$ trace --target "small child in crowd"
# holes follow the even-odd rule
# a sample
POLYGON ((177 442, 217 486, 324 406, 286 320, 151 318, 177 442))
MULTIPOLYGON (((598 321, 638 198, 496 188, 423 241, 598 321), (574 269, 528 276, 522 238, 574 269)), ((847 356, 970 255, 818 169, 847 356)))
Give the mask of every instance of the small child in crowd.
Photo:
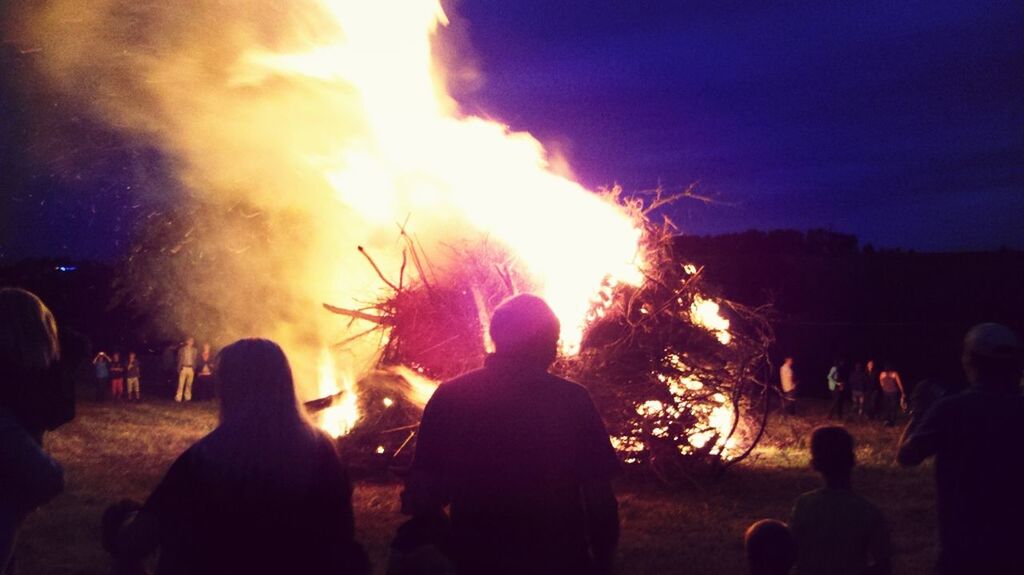
POLYGON ((125 369, 120 356, 120 352, 114 352, 110 367, 111 397, 116 400, 124 398, 124 381, 125 369))
POLYGON ((747 529, 744 539, 745 548, 751 575, 786 575, 790 573, 797 556, 797 546, 796 541, 789 527, 783 522, 770 519, 764 519, 756 522, 747 529))
POLYGON ((888 529, 883 515, 875 505, 853 491, 851 485, 851 473, 855 463, 853 438, 844 427, 832 426, 815 428, 811 438, 811 465, 824 478, 825 486, 800 496, 795 503, 790 525, 798 546, 796 572, 800 575, 832 575, 859 574, 886 575, 890 572, 890 546, 888 529))

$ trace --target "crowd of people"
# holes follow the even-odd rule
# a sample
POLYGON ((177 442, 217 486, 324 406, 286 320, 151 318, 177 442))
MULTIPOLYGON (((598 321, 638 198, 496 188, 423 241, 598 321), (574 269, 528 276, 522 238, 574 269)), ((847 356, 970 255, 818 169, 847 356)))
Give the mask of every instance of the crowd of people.
MULTIPOLYGON (((548 373, 556 354, 560 324, 546 302, 532 295, 518 295, 498 306, 489 327, 495 350, 483 367, 441 385, 425 407, 415 458, 401 497, 402 510, 411 517, 399 528, 392 545, 388 574, 601 574, 613 572, 621 524, 612 483, 620 468, 606 430, 586 388, 548 373)), ((103 515, 103 543, 119 573, 144 573, 144 559, 159 551, 157 574, 253 573, 368 574, 370 561, 356 536, 351 484, 332 440, 310 422, 297 398, 288 360, 279 346, 266 340, 244 338, 219 353, 220 419, 217 427, 180 455, 145 502, 123 500, 110 506, 103 515)), ((939 527, 938 573, 1024 574, 1024 556, 1016 547, 1024 537, 1024 460, 1018 456, 1024 440, 1024 400, 1020 392, 1024 347, 1016 334, 1001 325, 983 324, 969 330, 964 343, 963 366, 972 386, 961 394, 933 394, 918 406, 899 443, 898 464, 912 467, 934 456, 939 527)), ((63 386, 61 349, 53 316, 40 300, 24 290, 0 289, 0 573, 8 573, 18 529, 28 514, 64 489, 62 468, 42 447, 42 434, 70 420, 63 386)), ((891 573, 891 542, 884 512, 853 488, 851 477, 856 461, 853 436, 842 426, 816 428, 810 438, 811 466, 822 476, 823 486, 798 497, 788 522, 767 518, 751 525, 744 538, 750 572, 757 575, 873 573, 891 573)), ((178 353, 179 397, 187 402, 188 378, 197 356, 190 341, 178 353)))
MULTIPOLYGON (((845 359, 839 358, 833 363, 826 376, 826 383, 831 401, 828 413, 828 419, 844 420, 848 403, 852 406, 852 415, 859 418, 883 420, 886 426, 896 425, 900 415, 910 408, 908 393, 901 376, 892 363, 879 364, 873 359, 855 362, 851 366, 845 359)), ((784 411, 792 415, 796 414, 798 384, 794 369, 794 358, 787 355, 779 369, 779 382, 784 411)))
MULTIPOLYGON (((156 375, 147 374, 150 383, 158 381, 170 374, 177 387, 173 397, 177 403, 193 401, 193 387, 202 390, 195 396, 207 399, 215 396, 214 374, 216 357, 209 343, 204 344, 201 351, 196 348, 194 338, 189 337, 182 343, 169 346, 165 349, 164 365, 162 370, 153 370, 156 375)), ((109 354, 101 350, 92 359, 97 400, 118 400, 137 401, 141 399, 142 361, 135 351, 129 351, 124 361, 119 350, 109 354)))

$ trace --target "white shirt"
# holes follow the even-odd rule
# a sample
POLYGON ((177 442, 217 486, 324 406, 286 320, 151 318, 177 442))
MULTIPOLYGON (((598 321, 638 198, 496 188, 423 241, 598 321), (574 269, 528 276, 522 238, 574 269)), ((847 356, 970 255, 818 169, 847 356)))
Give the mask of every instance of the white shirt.
POLYGON ((780 369, 780 377, 782 390, 785 392, 790 392, 795 390, 796 388, 793 369, 790 364, 783 364, 780 369))

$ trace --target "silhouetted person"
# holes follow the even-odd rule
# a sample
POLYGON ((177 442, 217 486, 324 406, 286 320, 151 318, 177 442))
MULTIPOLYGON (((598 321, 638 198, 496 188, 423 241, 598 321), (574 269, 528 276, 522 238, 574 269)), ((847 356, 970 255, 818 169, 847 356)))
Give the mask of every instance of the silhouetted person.
POLYGON ((368 572, 365 555, 354 539, 354 523, 350 482, 335 450, 333 441, 310 423, 296 398, 290 366, 280 347, 268 340, 241 340, 224 349, 220 356, 221 408, 219 427, 188 449, 173 464, 137 515, 126 501, 109 509, 105 519, 105 544, 120 563, 137 562, 159 548, 160 556, 156 574, 350 574, 368 572))
POLYGON ((13 553, 18 529, 28 514, 60 493, 64 488, 63 470, 43 449, 42 438, 45 429, 55 427, 50 413, 59 370, 60 347, 56 323, 49 309, 35 295, 20 289, 0 288, 0 573, 6 572, 13 553))
POLYGON ((796 501, 790 524, 798 544, 797 575, 890 574, 890 548, 888 528, 882 514, 877 507, 851 489, 851 473, 855 463, 854 444, 852 436, 843 427, 818 427, 811 435, 811 465, 824 479, 825 487, 801 495, 796 501))
POLYGON ((859 418, 865 416, 865 407, 870 385, 870 375, 862 363, 856 363, 849 377, 851 395, 854 411, 859 418))
POLYGON ((750 575, 789 575, 797 557, 797 546, 795 538, 790 529, 786 524, 780 521, 769 519, 764 519, 756 522, 749 527, 745 533, 744 542, 750 575))
POLYGON ((845 401, 846 391, 848 380, 848 371, 844 360, 838 359, 831 368, 827 376, 828 387, 832 398, 830 409, 828 413, 828 419, 835 417, 839 419, 843 419, 843 412, 845 401))
POLYGON ((458 574, 575 574, 610 572, 619 533, 617 504, 609 481, 620 469, 604 425, 587 391, 581 386, 546 372, 556 355, 560 323, 546 303, 534 295, 518 295, 501 304, 494 312, 489 330, 497 351, 486 359, 486 366, 441 385, 425 407, 414 462, 403 498, 404 510, 410 514, 432 516, 450 503, 453 557, 458 574))
POLYGON ((868 391, 866 401, 867 412, 870 418, 876 418, 881 411, 882 393, 879 381, 879 377, 881 372, 881 367, 873 359, 869 359, 865 366, 869 379, 868 391))
POLYGON ((903 466, 915 466, 934 454, 940 548, 937 572, 944 574, 977 573, 995 574, 1024 573, 1024 456, 1024 402, 1020 386, 1024 356, 1021 341, 1010 329, 998 324, 981 324, 970 329, 965 337, 962 361, 970 386, 967 390, 938 400, 925 412, 916 411, 901 440, 897 460, 903 466))

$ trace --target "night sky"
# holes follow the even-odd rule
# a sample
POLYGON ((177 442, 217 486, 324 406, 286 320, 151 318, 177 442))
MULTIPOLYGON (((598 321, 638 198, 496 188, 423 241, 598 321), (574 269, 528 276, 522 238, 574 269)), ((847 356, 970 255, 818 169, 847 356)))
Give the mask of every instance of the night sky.
MULTIPOLYGON (((669 213, 684 233, 713 234, 751 229, 824 228, 857 235, 862 243, 927 251, 1024 248, 1024 109, 1024 4, 1017 2, 755 2, 464 0, 451 9, 473 48, 462 50, 483 77, 479 82, 456 81, 452 89, 466 111, 491 117, 530 132, 568 159, 578 178, 591 187, 620 183, 629 193, 661 186, 672 192, 697 181, 698 192, 716 203, 684 202, 669 213)), ((1 78, 0 184, 6 197, 0 203, 0 259, 45 255, 114 259, 124 252, 132 230, 149 209, 126 188, 160 162, 150 151, 113 146, 102 170, 60 162, 26 161, 25 147, 39 149, 33 138, 36 109, 25 105, 23 92, 9 88, 11 74, 28 75, 26 57, 4 45, 1 78)))

